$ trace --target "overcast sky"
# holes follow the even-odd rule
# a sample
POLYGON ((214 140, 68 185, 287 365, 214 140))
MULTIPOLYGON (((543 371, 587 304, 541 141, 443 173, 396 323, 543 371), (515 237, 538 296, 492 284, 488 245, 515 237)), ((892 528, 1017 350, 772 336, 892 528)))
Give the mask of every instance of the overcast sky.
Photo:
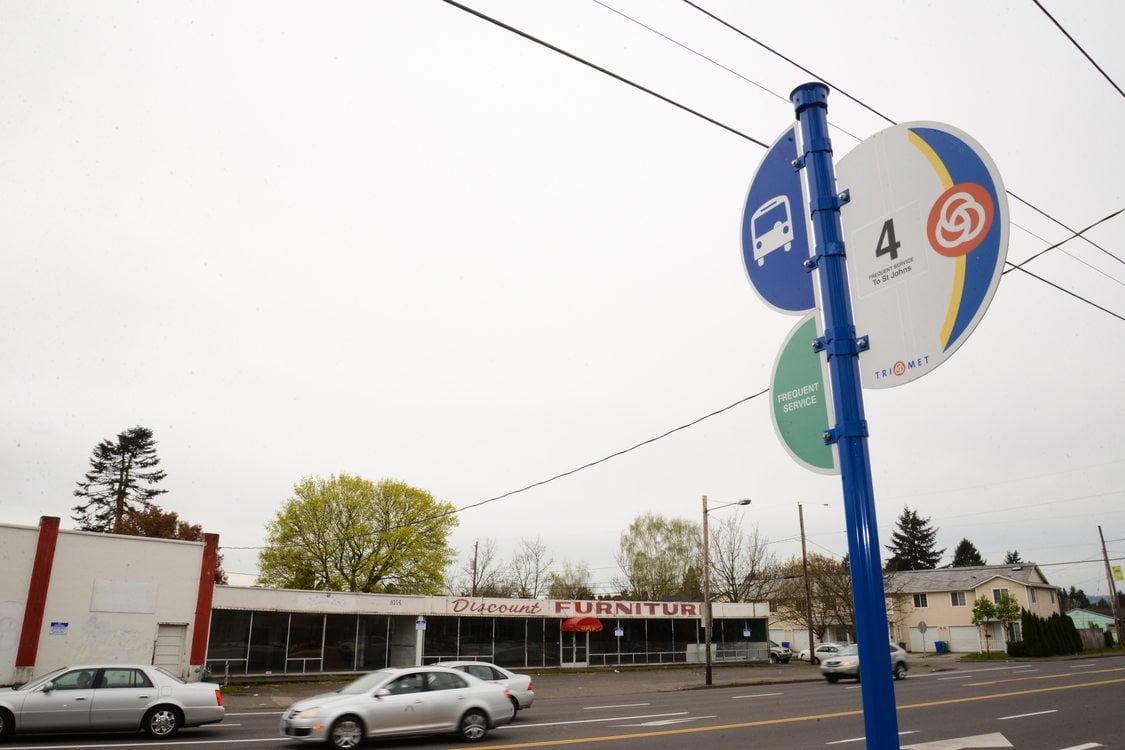
MULTIPOLYGON (((161 506, 220 535, 227 571, 252 576, 267 523, 303 477, 345 473, 403 480, 465 510, 452 540, 465 557, 474 540, 492 539, 505 559, 523 539, 541 538, 556 562, 587 563, 608 592, 620 533, 643 511, 699 521, 702 494, 716 504, 751 496, 743 513, 782 558, 799 553, 798 503, 803 503, 810 550, 840 556, 847 552, 841 480, 799 467, 777 441, 764 395, 777 351, 796 320, 763 305, 747 282, 739 234, 747 188, 764 150, 794 120, 789 91, 817 77, 830 83, 829 112, 836 159, 893 122, 932 120, 960 127, 988 149, 1011 195, 1009 261, 1018 264, 1125 206, 1125 108, 1121 2, 1042 3, 1106 75, 1032 2, 814 2, 803 4, 698 0, 729 27, 684 2, 470 0, 471 7, 719 122, 723 127, 440 0, 384 2, 67 2, 7 0, 0 5, 0 278, 3 440, 0 444, 0 522, 33 525, 49 514, 71 527, 72 492, 98 442, 138 424, 153 429, 167 477, 161 506), (485 504, 480 503, 601 459, 692 422, 692 426, 576 473, 485 504)), ((864 392, 881 543, 906 505, 932 520, 947 555, 966 537, 994 564, 1015 549, 1058 585, 1107 592, 1097 528, 1103 526, 1112 558, 1125 559, 1125 320, 1122 215, 1039 257, 1004 277, 980 326, 948 362, 908 386, 864 392)))

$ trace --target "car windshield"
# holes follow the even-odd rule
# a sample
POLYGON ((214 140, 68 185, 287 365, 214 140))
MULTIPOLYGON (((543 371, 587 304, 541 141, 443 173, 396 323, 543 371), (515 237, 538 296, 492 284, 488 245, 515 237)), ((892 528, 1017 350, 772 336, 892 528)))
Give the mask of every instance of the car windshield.
POLYGON ((839 649, 837 653, 838 656, 852 656, 858 654, 858 646, 855 644, 850 644, 852 645, 845 646, 839 649))
POLYGON ((37 688, 46 682, 53 679, 60 674, 68 669, 68 667, 64 667, 52 671, 44 675, 22 684, 13 686, 13 690, 32 690, 37 688))
POLYGON ((345 694, 360 694, 368 692, 388 679, 398 673, 391 670, 378 670, 362 676, 341 688, 338 692, 345 694))

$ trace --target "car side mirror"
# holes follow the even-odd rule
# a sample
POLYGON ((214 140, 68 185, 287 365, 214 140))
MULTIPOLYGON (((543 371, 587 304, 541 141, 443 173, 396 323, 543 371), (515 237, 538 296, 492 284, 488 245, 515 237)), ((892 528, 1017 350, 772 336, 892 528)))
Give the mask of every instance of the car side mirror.
POLYGON ((47 681, 41 688, 41 690, 48 693, 53 691, 55 688, 53 681, 47 681))
POLYGON ((391 691, 386 688, 380 688, 374 692, 374 698, 379 699, 392 695, 391 691))

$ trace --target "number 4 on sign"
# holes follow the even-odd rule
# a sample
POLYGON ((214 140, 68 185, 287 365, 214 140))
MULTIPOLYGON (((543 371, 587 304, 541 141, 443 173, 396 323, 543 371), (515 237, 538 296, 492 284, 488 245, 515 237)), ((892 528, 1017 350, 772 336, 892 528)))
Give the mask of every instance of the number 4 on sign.
POLYGON ((882 228, 875 252, 877 258, 889 254, 891 260, 897 260, 898 252, 901 243, 896 240, 893 219, 887 219, 882 228))

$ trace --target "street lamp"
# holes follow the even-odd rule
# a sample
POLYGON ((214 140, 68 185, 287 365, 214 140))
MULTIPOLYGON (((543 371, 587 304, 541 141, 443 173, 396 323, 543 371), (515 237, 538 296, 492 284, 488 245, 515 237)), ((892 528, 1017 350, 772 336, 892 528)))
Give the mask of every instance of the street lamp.
POLYGON ((711 567, 710 556, 708 516, 711 511, 735 505, 743 506, 751 504, 750 498, 745 498, 715 506, 709 509, 706 494, 702 497, 703 519, 703 541, 704 563, 703 591, 705 608, 706 609, 704 622, 705 638, 705 685, 712 686, 712 657, 711 653, 712 609, 710 586, 710 571, 711 567))

